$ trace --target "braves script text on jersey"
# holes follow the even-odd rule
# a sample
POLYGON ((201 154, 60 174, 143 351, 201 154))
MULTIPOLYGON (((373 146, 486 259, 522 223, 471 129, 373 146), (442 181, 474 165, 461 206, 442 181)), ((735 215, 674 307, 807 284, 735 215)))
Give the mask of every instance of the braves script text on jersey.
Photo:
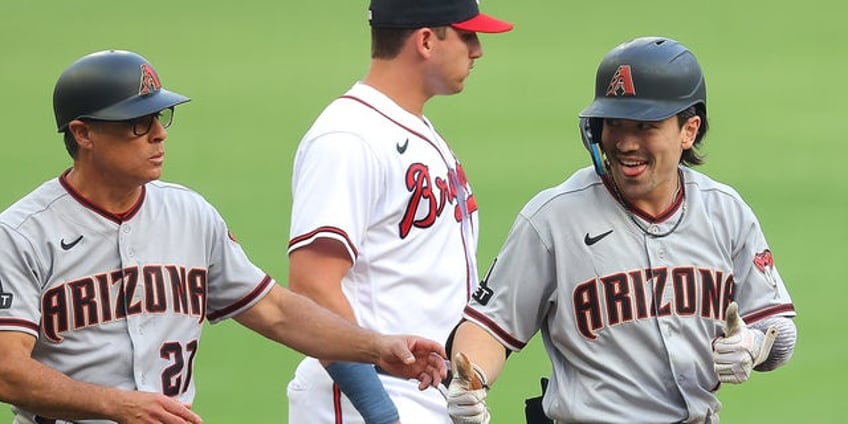
MULTIPOLYGON (((203 322, 207 319, 213 323, 240 313, 260 300, 276 282, 249 261, 239 244, 234 241, 217 211, 198 194, 178 185, 156 181, 146 184, 137 204, 121 216, 111 214, 86 201, 67 184, 65 175, 47 182, 0 214, 0 279, 3 291, 12 297, 9 305, 0 309, 0 330, 24 332, 38 338, 32 354, 33 358, 80 381, 132 390, 160 392, 190 405, 196 392, 192 373, 203 322)), ((32 421, 32 414, 17 408, 16 413, 32 421)), ((91 420, 83 423, 107 423, 91 420)))
POLYGON ((542 404, 551 418, 579 422, 701 422, 721 406, 714 393, 719 383, 713 368, 711 340, 721 334, 726 306, 735 298, 746 322, 755 322, 769 316, 794 316, 794 307, 780 277, 759 224, 752 211, 734 190, 695 171, 684 167, 680 171, 685 183, 669 210, 652 221, 633 209, 633 218, 651 234, 671 233, 661 237, 647 237, 615 199, 612 187, 600 180, 591 167, 583 169, 559 186, 542 192, 527 204, 518 217, 502 249, 463 315, 486 329, 510 350, 521 350, 539 329, 554 372, 542 404), (522 316, 512 311, 533 311, 522 316))
MULTIPOLYGON (((303 138, 295 157, 293 176, 293 208, 289 252, 305 246, 321 236, 336 239, 347 247, 353 266, 341 282, 360 326, 385 333, 410 333, 436 340, 445 340, 458 321, 465 303, 476 287, 477 212, 475 202, 461 166, 445 142, 428 120, 410 114, 381 93, 363 83, 358 83, 343 96, 328 106, 303 138)), ((316 360, 308 358, 302 362, 289 386, 290 422, 335 423, 335 416, 343 416, 345 424, 362 420, 346 399, 339 396, 327 374, 316 360)), ((416 383, 383 376, 384 385, 398 408, 402 423, 449 423, 442 396, 434 388, 420 393, 416 383)))

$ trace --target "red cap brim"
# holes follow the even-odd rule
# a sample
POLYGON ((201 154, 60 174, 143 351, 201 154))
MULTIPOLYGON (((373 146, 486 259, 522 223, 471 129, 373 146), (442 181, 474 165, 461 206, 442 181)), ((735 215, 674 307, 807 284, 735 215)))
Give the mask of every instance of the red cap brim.
POLYGON ((473 18, 450 25, 454 28, 465 31, 487 33, 500 33, 509 31, 513 29, 513 25, 512 24, 481 13, 473 18))

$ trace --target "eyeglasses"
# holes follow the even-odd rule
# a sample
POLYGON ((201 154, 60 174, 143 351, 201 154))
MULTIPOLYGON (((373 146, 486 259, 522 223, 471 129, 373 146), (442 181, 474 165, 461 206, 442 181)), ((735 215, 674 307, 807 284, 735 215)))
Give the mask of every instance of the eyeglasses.
POLYGON ((126 121, 130 125, 135 136, 142 136, 147 134, 151 131, 154 119, 157 119, 164 128, 168 128, 173 123, 174 107, 169 107, 171 108, 164 109, 156 113, 126 121))
POLYGON ((154 120, 158 120, 163 128, 169 128, 173 122, 174 111, 174 107, 169 107, 158 112, 129 120, 117 121, 111 121, 87 118, 89 119, 83 119, 88 122, 123 124, 129 125, 134 135, 138 137, 146 135, 151 131, 154 120))

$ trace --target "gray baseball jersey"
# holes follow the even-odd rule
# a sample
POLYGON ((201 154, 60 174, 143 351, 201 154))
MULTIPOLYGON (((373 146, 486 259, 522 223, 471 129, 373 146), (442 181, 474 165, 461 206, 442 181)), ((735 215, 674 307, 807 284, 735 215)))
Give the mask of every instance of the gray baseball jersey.
MULTIPOLYGON (((25 332, 37 338, 33 358, 77 380, 125 389, 158 392, 190 404, 195 396, 193 369, 204 319, 214 322, 230 317, 257 303, 273 286, 274 280, 250 262, 216 210, 198 194, 178 185, 155 181, 145 185, 140 199, 130 210, 120 216, 105 211, 87 201, 66 182, 65 174, 44 184, 0 214, 0 290, 4 299, 0 307, 0 330, 25 332)), ((17 408, 16 413, 35 420, 29 412, 17 408)), ((111 421, 79 421, 87 423, 105 423, 111 421)))
POLYGON ((559 186, 540 192, 523 208, 499 254, 465 311, 466 318, 484 327, 510 350, 521 350, 539 329, 554 372, 542 406, 551 418, 571 422, 698 422, 721 407, 715 395, 719 384, 713 368, 711 340, 721 334, 726 306, 735 298, 747 323, 771 316, 794 316, 794 309, 755 215, 735 190, 693 170, 682 167, 684 183, 671 208, 656 218, 634 208, 625 209, 615 199, 612 188, 589 168, 581 169, 559 186))

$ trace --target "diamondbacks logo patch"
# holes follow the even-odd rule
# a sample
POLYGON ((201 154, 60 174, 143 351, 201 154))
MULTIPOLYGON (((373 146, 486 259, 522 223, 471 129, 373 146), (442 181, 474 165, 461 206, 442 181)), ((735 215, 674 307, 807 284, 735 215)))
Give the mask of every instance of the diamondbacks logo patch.
POLYGON ((774 260, 771 251, 767 249, 759 253, 754 256, 753 262, 759 271, 764 272, 768 269, 772 269, 774 266, 774 260))
POLYGON ((628 96, 636 96, 635 88, 632 77, 631 69, 630 65, 620 65, 613 76, 607 89, 606 96, 613 96, 617 97, 628 96))
POLYGON ((761 252, 754 255, 753 263, 757 269, 761 272, 773 287, 777 287, 777 282, 774 269, 774 261, 772 253, 769 249, 766 249, 761 252))
POLYGON ((148 95, 156 92, 161 89, 161 83, 158 76, 152 66, 146 63, 141 65, 141 74, 139 91, 139 95, 148 95))

